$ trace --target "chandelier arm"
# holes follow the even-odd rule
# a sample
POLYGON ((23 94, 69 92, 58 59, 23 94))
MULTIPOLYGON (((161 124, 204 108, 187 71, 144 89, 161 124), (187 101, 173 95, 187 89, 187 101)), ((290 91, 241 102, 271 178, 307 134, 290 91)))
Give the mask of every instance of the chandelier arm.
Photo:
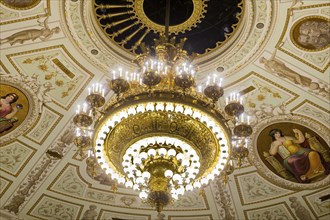
POLYGON ((165 21, 165 39, 167 43, 169 39, 169 26, 170 10, 170 0, 166 0, 166 6, 165 21))

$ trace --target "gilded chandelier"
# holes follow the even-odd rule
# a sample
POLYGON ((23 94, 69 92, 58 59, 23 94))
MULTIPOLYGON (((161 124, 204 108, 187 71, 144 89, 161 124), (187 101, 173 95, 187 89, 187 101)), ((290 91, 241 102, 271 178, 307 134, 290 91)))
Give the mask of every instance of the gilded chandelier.
POLYGON ((165 36, 161 36, 159 40, 155 40, 155 47, 151 48, 141 45, 143 53, 134 60, 139 66, 137 73, 128 73, 121 70, 112 73, 112 78, 108 83, 107 87, 115 93, 116 97, 108 101, 104 100, 105 88, 98 84, 89 89, 86 101, 77 111, 73 120, 77 128, 77 135, 75 143, 83 157, 87 151, 91 152, 88 162, 89 166, 93 160, 118 184, 139 191, 140 198, 147 202, 159 212, 167 205, 188 191, 205 186, 218 175, 222 175, 223 179, 227 180, 226 175, 233 173, 233 166, 228 162, 232 159, 237 159, 237 165, 241 167, 241 160, 248 155, 247 144, 247 138, 252 132, 248 117, 244 117, 243 99, 237 94, 230 94, 225 100, 226 106, 223 110, 218 107, 217 103, 224 93, 222 82, 216 75, 208 76, 206 84, 197 86, 194 77, 196 70, 191 64, 191 56, 183 49, 184 39, 177 43, 174 38, 169 41, 165 30, 165 36))

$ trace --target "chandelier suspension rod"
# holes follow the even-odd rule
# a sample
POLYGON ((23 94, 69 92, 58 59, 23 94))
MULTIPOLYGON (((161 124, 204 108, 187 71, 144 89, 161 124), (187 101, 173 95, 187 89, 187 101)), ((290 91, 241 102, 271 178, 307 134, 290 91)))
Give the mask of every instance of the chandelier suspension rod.
POLYGON ((169 37, 169 26, 170 10, 170 0, 166 0, 166 5, 165 20, 165 38, 168 43, 169 37))

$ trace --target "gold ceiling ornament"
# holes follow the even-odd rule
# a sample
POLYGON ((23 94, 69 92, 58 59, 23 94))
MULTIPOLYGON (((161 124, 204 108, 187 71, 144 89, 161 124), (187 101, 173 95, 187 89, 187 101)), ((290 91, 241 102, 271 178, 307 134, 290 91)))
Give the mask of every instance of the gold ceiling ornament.
MULTIPOLYGON (((188 31, 197 26, 198 23, 201 23, 201 20, 204 18, 207 11, 207 0, 192 0, 193 6, 193 10, 191 15, 187 20, 182 23, 175 25, 169 27, 169 32, 172 33, 176 34, 181 33, 179 32, 184 33, 188 31)), ((143 5, 144 1, 140 0, 127 0, 132 4, 131 6, 134 13, 135 18, 137 19, 149 29, 155 32, 162 33, 164 30, 164 26, 156 23, 153 21, 149 19, 144 10, 143 5)))
POLYGON ((117 96, 106 103, 104 96, 105 90, 99 83, 88 89, 88 95, 82 107, 78 106, 76 114, 73 120, 77 128, 77 136, 75 142, 83 156, 89 150, 89 157, 96 159, 99 166, 117 183, 140 192, 140 198, 161 212, 166 205, 177 199, 187 191, 191 191, 197 188, 204 187, 217 176, 221 175, 225 183, 234 169, 229 159, 237 159, 240 167, 241 160, 248 155, 247 144, 248 137, 252 132, 248 117, 244 117, 243 97, 233 93, 225 99, 226 105, 225 110, 218 108, 217 103, 224 93, 222 86, 222 80, 215 75, 209 76, 205 85, 196 85, 194 77, 196 70, 191 64, 193 58, 183 49, 185 39, 176 44, 175 38, 168 39, 168 24, 165 32, 166 36, 161 35, 152 49, 143 44, 140 45, 143 54, 137 56, 134 62, 140 67, 136 73, 129 73, 122 70, 112 72, 112 79, 108 81, 108 86, 117 96))

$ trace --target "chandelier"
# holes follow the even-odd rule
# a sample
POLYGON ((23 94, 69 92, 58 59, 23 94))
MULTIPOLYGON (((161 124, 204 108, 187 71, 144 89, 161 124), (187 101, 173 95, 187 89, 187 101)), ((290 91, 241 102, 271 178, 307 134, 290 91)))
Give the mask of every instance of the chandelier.
POLYGON ((106 102, 105 96, 105 88, 100 84, 96 84, 89 88, 85 103, 77 108, 73 121, 77 128, 75 142, 82 157, 89 151, 88 165, 93 159, 116 183, 138 191, 141 198, 155 208, 159 212, 167 205, 177 199, 187 191, 191 191, 205 186, 217 176, 221 175, 226 182, 227 175, 233 172, 233 166, 229 160, 237 159, 237 166, 241 167, 242 159, 248 156, 247 143, 253 129, 249 124, 249 117, 244 115, 243 98, 238 94, 233 93, 224 99, 226 105, 224 109, 219 108, 217 103, 224 93, 222 86, 222 80, 215 75, 209 75, 205 84, 196 86, 195 78, 196 70, 191 64, 192 58, 183 48, 185 39, 177 43, 174 38, 168 39, 168 20, 164 34, 156 40, 154 48, 148 48, 145 44, 140 46, 143 54, 138 55, 134 61, 139 67, 136 73, 125 72, 121 69, 112 73, 112 78, 108 83, 107 87, 115 93, 115 97, 106 102))

